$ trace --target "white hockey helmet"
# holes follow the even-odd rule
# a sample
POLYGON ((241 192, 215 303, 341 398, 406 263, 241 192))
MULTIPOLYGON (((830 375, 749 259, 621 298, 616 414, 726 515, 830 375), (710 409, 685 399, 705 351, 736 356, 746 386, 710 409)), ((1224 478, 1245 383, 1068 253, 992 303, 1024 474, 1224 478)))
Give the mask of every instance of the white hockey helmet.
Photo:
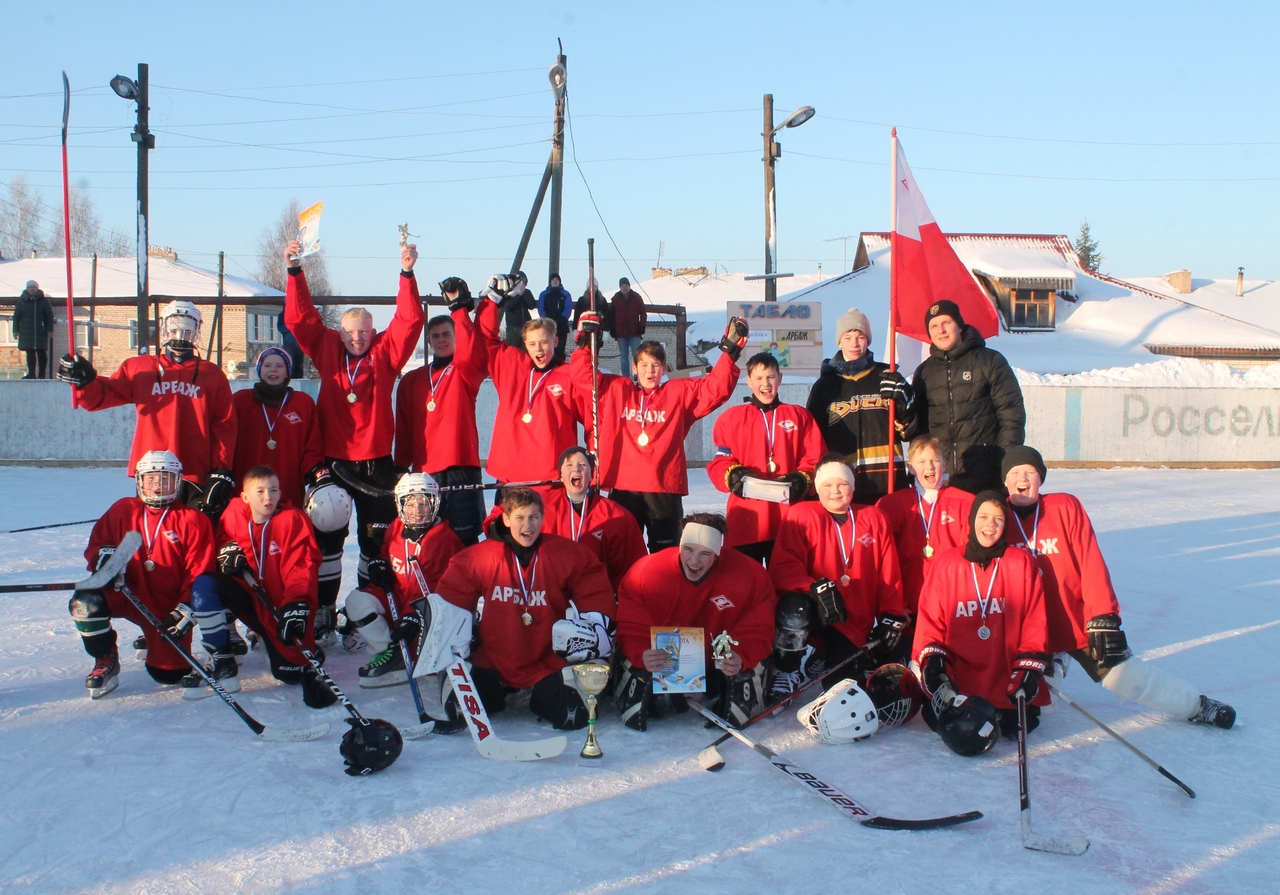
POLYGON ((824 742, 836 744, 850 743, 867 738, 878 730, 879 724, 877 709, 870 697, 851 679, 844 679, 825 692, 820 697, 797 710, 797 720, 824 742))
POLYGON ((145 505, 155 508, 168 507, 176 501, 181 484, 183 467, 178 457, 169 450, 152 450, 145 453, 138 461, 135 467, 135 481, 138 497, 145 505))
POLYGON ((422 473, 405 473, 396 483, 394 491, 397 513, 406 528, 423 529, 433 524, 437 517, 440 498, 440 488, 432 476, 422 473), (413 501, 414 497, 421 498, 413 501))
POLYGON ((347 491, 332 482, 324 482, 308 491, 305 510, 315 529, 321 532, 334 532, 346 528, 352 515, 352 500, 347 491))
POLYGON ((172 300, 160 308, 160 327, 161 343, 163 347, 179 351, 191 351, 199 347, 202 323, 202 315, 194 303, 183 300, 172 300))

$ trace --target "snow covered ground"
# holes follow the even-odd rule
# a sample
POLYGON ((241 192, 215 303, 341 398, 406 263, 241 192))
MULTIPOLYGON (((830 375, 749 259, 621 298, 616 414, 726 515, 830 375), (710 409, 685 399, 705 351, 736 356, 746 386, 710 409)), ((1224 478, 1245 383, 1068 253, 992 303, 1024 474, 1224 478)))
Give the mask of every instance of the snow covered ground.
MULTIPOLYGON (((1193 726, 1118 703, 1075 668, 1065 681, 1068 693, 1197 790, 1197 800, 1187 796, 1067 706, 1049 714, 1031 738, 1031 790, 1036 831, 1088 836, 1093 846, 1077 859, 1028 851, 1020 847, 1015 743, 1003 742, 976 760, 952 755, 919 719, 854 746, 829 746, 812 739, 788 713, 752 729, 765 743, 885 814, 917 817, 979 808, 984 820, 937 832, 882 832, 853 824, 735 742, 721 748, 728 766, 717 775, 700 770, 695 755, 713 737, 691 714, 661 721, 644 734, 625 730, 607 708, 598 731, 606 765, 591 771, 577 766, 580 733, 561 757, 523 765, 480 759, 466 734, 409 742, 392 768, 362 780, 344 776, 338 746, 344 713, 338 706, 317 713, 302 707, 298 691, 271 682, 259 654, 245 660, 241 699, 247 710, 268 724, 299 727, 326 718, 335 730, 315 743, 260 742, 217 698, 192 703, 153 683, 132 656, 125 656, 119 689, 96 703, 86 697, 82 679, 91 666, 66 613, 67 594, 6 595, 0 660, 0 893, 384 892, 476 893, 751 892, 1212 893, 1273 891, 1280 866, 1280 725, 1273 696, 1280 679, 1279 471, 1051 470, 1046 487, 1078 494, 1092 513, 1117 586, 1131 643, 1141 654, 1238 708, 1240 720, 1232 732, 1193 726)), ((0 530, 90 517, 132 489, 121 470, 0 468, 0 530)), ((88 525, 0 536, 0 583, 77 579, 88 525)), ((335 652, 328 665, 363 713, 406 725, 416 720, 407 688, 359 691, 355 670, 368 656, 335 652)), ((495 718, 500 736, 517 739, 547 735, 523 706, 495 718)), ((723 506, 697 470, 688 509, 723 506)), ((137 633, 127 621, 118 625, 124 645, 137 633)))

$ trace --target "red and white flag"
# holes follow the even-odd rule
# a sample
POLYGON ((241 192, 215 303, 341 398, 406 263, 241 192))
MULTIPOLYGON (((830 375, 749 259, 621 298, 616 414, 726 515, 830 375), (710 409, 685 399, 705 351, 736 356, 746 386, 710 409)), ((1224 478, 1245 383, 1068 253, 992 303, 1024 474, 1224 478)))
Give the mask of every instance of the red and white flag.
POLYGON ((958 305, 965 322, 975 327, 984 338, 990 338, 999 332, 997 315, 989 297, 958 257, 942 233, 918 188, 894 129, 893 141, 895 155, 894 212, 891 253, 890 316, 893 330, 924 342, 930 342, 924 322, 927 310, 934 302, 945 299, 953 301, 958 305))

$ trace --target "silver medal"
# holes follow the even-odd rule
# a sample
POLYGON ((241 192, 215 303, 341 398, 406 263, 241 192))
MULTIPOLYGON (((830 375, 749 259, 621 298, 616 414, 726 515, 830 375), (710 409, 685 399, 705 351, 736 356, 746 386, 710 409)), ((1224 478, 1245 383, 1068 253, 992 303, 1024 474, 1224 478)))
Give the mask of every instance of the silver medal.
POLYGON ((778 468, 776 463, 771 457, 768 462, 768 471, 771 473, 776 473, 778 468))
POLYGON ((522 614, 521 619, 522 623, 526 626, 531 625, 533 621, 533 617, 527 611, 522 614))
POLYGON ((934 548, 930 544, 926 544, 923 550, 923 554, 925 558, 932 558, 935 552, 934 548))
POLYGON ((989 639, 991 635, 990 629, 984 624, 978 629, 977 633, 979 638, 984 641, 989 639))
POLYGON ((841 576, 839 583, 843 586, 849 586, 851 582, 851 577, 846 574, 841 576))
POLYGON ((143 564, 144 569, 149 572, 154 570, 156 567, 156 563, 150 559, 146 559, 143 564))
POLYGON ((275 450, 277 447, 277 442, 273 439, 268 439, 266 445, 269 450, 275 450))
POLYGON ((357 399, 356 395, 353 391, 348 393, 346 399, 348 403, 352 404, 356 403, 357 399))
POLYGON ((640 434, 637 439, 638 446, 644 447, 648 445, 650 441, 649 437, 646 432, 642 430, 640 434))
POLYGON ((437 405, 435 401, 431 399, 426 406, 426 410, 427 409, 429 413, 435 411, 437 405))

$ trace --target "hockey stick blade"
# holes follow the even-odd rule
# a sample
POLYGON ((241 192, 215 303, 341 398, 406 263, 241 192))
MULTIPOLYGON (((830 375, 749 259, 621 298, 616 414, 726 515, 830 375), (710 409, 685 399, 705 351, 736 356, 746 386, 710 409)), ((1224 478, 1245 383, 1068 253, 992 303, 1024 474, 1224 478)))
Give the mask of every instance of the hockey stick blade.
POLYGON ((410 726, 402 726, 398 727, 403 739, 408 740, 415 740, 424 738, 428 736, 433 732, 435 725, 435 721, 429 721, 426 723, 410 726))
POLYGON ((1039 835, 1032 831, 1028 811, 1023 811, 1021 815, 1022 841, 1023 848, 1049 853, 1073 856, 1083 855, 1089 847, 1090 841, 1083 837, 1059 837, 1039 835))
POLYGON ((130 531, 125 534, 112 555, 92 574, 75 585, 76 590, 101 589, 108 586, 125 568, 130 560, 142 544, 142 535, 135 531, 130 531))
POLYGON ((923 819, 901 819, 875 815, 852 797, 789 761, 730 725, 725 720, 696 702, 690 701, 689 705, 709 720, 767 759, 773 767, 810 790, 845 815, 870 828, 889 830, 925 830, 949 827, 979 819, 984 816, 980 811, 923 819))
POLYGON ((481 756, 488 759, 511 761, 532 761, 555 757, 561 754, 567 746, 568 738, 562 735, 535 741, 517 741, 503 740, 495 735, 486 711, 470 677, 468 663, 455 654, 453 664, 448 668, 449 682, 458 698, 460 710, 481 756))
POLYGON ((329 732, 331 726, 327 723, 322 723, 311 727, 290 729, 266 727, 259 733, 259 737, 265 741, 278 742, 302 742, 315 740, 321 738, 329 732))

